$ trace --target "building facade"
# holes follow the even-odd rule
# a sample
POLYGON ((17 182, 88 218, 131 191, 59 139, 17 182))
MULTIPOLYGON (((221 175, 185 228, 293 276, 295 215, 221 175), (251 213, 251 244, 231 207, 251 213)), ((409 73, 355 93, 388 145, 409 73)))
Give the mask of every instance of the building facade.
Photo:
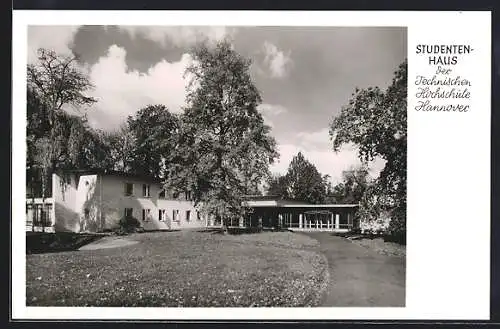
MULTIPOLYGON (((202 214, 191 199, 189 191, 175 195, 165 189, 157 179, 118 172, 102 171, 70 171, 52 174, 51 196, 44 199, 38 198, 26 198, 26 231, 61 232, 102 232, 118 228, 120 219, 129 216, 136 218, 145 230, 164 230, 195 229, 222 225, 214 218, 202 214)), ((344 232, 360 227, 354 216, 358 204, 310 204, 301 202, 282 200, 274 196, 248 196, 243 204, 249 211, 245 218, 232 219, 228 225, 234 227, 272 229, 286 229, 294 231, 321 231, 344 232)))
POLYGON ((293 231, 322 231, 345 232, 352 230, 359 227, 359 223, 354 215, 358 207, 358 204, 312 204, 301 202, 286 200, 282 200, 272 196, 259 196, 250 198, 244 203, 252 210, 249 216, 244 219, 244 226, 261 226, 267 228, 279 227, 293 231))
POLYGON ((52 195, 43 202, 39 197, 34 200, 27 198, 27 230, 53 232, 100 232, 117 228, 122 217, 131 216, 137 219, 145 230, 169 230, 206 227, 207 222, 191 200, 188 192, 175 195, 164 190, 160 182, 154 179, 117 172, 79 171, 52 174, 52 195))

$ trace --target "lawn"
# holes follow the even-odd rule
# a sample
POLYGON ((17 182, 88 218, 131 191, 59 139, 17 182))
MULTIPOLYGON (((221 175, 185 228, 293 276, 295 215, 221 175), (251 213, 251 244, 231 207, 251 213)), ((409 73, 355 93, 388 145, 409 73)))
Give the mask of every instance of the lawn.
POLYGON ((353 233, 352 231, 347 233, 335 234, 336 235, 349 239, 354 243, 366 248, 371 249, 379 253, 387 256, 406 257, 406 245, 396 242, 388 241, 387 237, 374 235, 353 233))
POLYGON ((389 256, 406 257, 406 246, 397 243, 391 242, 387 242, 382 238, 372 238, 374 239, 364 238, 366 239, 353 240, 353 242, 358 244, 366 248, 374 250, 379 253, 385 255, 389 256))
POLYGON ((26 255, 27 275, 26 292, 27 306, 137 306, 200 307, 275 306, 279 307, 298 306, 315 306, 319 301, 328 277, 327 262, 324 256, 314 251, 319 242, 304 235, 287 232, 268 232, 256 234, 226 235, 203 232, 181 232, 134 233, 126 238, 140 241, 133 245, 119 248, 26 255))

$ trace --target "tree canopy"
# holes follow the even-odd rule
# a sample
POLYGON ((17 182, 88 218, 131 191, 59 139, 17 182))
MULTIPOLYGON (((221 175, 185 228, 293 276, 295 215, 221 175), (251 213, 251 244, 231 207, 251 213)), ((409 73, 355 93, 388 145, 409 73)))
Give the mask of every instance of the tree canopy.
MULTIPOLYGON (((173 114, 163 105, 158 104, 147 106, 141 109, 133 116, 129 116, 127 120, 128 129, 133 139, 133 148, 131 152, 130 166, 132 171, 136 174, 144 174, 156 177, 161 177, 163 166, 167 165, 168 154, 174 150, 176 141, 176 134, 178 134, 180 122, 179 117, 173 114)), ((126 134, 121 137, 128 137, 126 134)), ((131 140, 124 140, 125 143, 131 140)))
POLYGON ((268 184, 267 189, 267 194, 270 195, 277 196, 283 199, 287 199, 288 197, 288 182, 285 175, 277 174, 273 174, 275 175, 270 176, 267 183, 268 184))
POLYGON ((284 199, 301 201, 313 203, 320 203, 325 201, 326 191, 327 186, 324 178, 314 165, 305 158, 303 154, 300 152, 294 156, 290 163, 286 175, 277 175, 271 176, 268 180, 268 195, 276 195, 284 199))
POLYGON ((203 210, 224 220, 241 215, 245 210, 241 205, 242 197, 261 180, 269 174, 268 167, 277 156, 275 149, 275 140, 269 135, 270 127, 265 125, 261 115, 256 108, 261 102, 261 96, 250 76, 249 69, 251 62, 236 52, 228 41, 222 41, 214 45, 203 43, 192 49, 191 54, 193 61, 185 73, 191 78, 187 93, 187 104, 177 136, 176 150, 172 154, 171 165, 166 171, 166 184, 174 188, 183 188, 191 190, 195 202, 202 204, 203 210))
POLYGON ((337 152, 343 144, 354 143, 359 147, 359 157, 363 160, 372 160, 375 156, 386 160, 386 164, 372 187, 368 189, 364 195, 360 213, 364 213, 366 221, 376 219, 382 209, 386 210, 390 209, 391 215, 391 229, 398 230, 406 230, 406 176, 407 134, 407 64, 405 60, 395 73, 391 85, 384 91, 378 87, 373 87, 365 89, 356 89, 348 105, 343 108, 339 116, 334 119, 330 126, 330 135, 333 140, 333 147, 337 152))
POLYGON ((352 204, 356 204, 361 202, 364 194, 368 188, 371 183, 367 167, 361 166, 363 167, 353 168, 351 170, 347 170, 343 171, 342 176, 342 182, 334 186, 328 195, 330 195, 336 203, 352 204))
POLYGON ((76 65, 77 57, 73 56, 62 56, 51 50, 40 48, 38 51, 38 62, 34 64, 28 64, 27 73, 28 95, 32 97, 36 97, 39 104, 44 106, 39 108, 43 110, 46 115, 49 126, 52 125, 56 115, 65 107, 70 106, 77 110, 80 110, 95 103, 97 100, 85 94, 94 88, 87 75, 76 65))
POLYGON ((324 201, 325 192, 325 188, 322 176, 314 165, 306 159, 300 151, 291 161, 286 176, 285 175, 288 186, 287 191, 288 198, 292 200, 297 200, 315 203, 320 203, 324 201))
POLYGON ((27 66, 27 156, 28 180, 31 181, 41 177, 41 184, 45 186, 42 190, 42 196, 46 191, 48 174, 59 168, 73 168, 86 165, 90 162, 100 162, 104 156, 97 158, 99 140, 94 132, 89 130, 84 116, 71 115, 65 109, 70 107, 80 111, 93 104, 97 100, 87 95, 93 87, 88 77, 76 64, 76 57, 59 55, 53 51, 45 49, 38 49, 38 62, 27 66))
POLYGON ((106 169, 114 170, 129 173, 135 172, 133 166, 134 162, 135 138, 128 126, 127 123, 123 123, 118 129, 110 132, 101 131, 101 139, 108 149, 106 169))

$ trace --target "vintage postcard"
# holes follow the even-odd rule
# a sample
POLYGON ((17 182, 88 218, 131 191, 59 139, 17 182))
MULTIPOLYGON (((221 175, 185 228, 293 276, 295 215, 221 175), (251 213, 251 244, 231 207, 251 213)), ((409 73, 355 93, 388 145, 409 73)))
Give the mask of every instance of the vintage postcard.
POLYGON ((12 254, 12 319, 208 320, 213 319, 323 320, 342 319, 489 319, 490 188, 491 12, 173 12, 13 11, 13 129, 12 254))

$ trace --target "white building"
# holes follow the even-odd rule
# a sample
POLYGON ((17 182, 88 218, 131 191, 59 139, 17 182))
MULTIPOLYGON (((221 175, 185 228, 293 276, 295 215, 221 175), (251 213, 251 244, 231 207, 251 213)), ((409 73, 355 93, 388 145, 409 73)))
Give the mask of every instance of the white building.
MULTIPOLYGON (((159 181, 152 178, 112 171, 92 170, 94 171, 71 171, 52 175, 52 195, 47 198, 26 199, 26 231, 61 232, 100 232, 119 228, 119 220, 129 215, 137 219, 145 230, 171 230, 217 226, 221 224, 201 214, 191 199, 189 192, 174 195, 163 189, 159 181), (33 200, 35 205, 35 213, 33 213, 33 200)), ((248 196, 243 205, 253 209, 246 218, 234 219, 228 226, 270 229, 283 228, 295 231, 322 231, 345 232, 359 227, 359 223, 354 217, 358 204, 311 204, 294 201, 281 200, 275 196, 248 196)))
POLYGON ((54 232, 96 232, 114 229, 118 227, 119 220, 127 215, 131 215, 140 221, 145 230, 171 230, 187 228, 199 228, 207 226, 206 219, 198 210, 190 199, 189 192, 174 195, 163 189, 159 181, 146 177, 141 177, 120 172, 102 171, 73 171, 52 175, 52 196, 45 199, 45 205, 42 213, 42 201, 39 197, 35 199, 36 213, 33 217, 32 199, 27 198, 27 230, 54 232))

